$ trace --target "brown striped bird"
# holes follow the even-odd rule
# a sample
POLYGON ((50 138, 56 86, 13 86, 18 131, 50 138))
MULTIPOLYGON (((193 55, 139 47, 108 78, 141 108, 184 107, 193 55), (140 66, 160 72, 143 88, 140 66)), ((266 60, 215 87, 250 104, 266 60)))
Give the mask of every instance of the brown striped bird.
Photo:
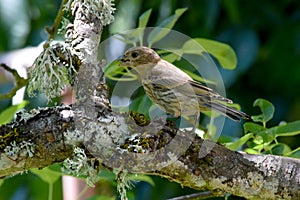
POLYGON ((138 79, 142 84, 146 93, 153 102, 160 108, 167 113, 175 115, 175 117, 190 115, 199 115, 200 111, 214 110, 236 121, 240 121, 242 119, 251 119, 248 115, 227 105, 234 103, 229 99, 225 98, 213 90, 194 80, 186 73, 172 64, 160 58, 160 57, 153 49, 146 47, 134 47, 127 50, 121 60, 120 66, 130 66, 136 73, 138 79))

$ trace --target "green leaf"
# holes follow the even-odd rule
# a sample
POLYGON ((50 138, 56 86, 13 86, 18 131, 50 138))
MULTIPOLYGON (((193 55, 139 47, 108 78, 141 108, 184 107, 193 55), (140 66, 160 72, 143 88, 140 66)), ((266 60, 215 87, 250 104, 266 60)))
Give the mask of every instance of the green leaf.
POLYGON ((300 147, 298 147, 298 148, 292 151, 287 153, 286 156, 287 156, 300 159, 300 147))
POLYGON ((102 179, 106 180, 110 182, 114 182, 116 178, 116 174, 114 172, 107 170, 102 170, 99 174, 98 176, 102 179))
POLYGON ((113 37, 122 42, 129 45, 136 45, 136 42, 137 44, 139 38, 137 37, 139 33, 140 32, 136 29, 132 31, 131 31, 128 33, 118 33, 115 35, 113 35, 113 37))
POLYGON ((105 76, 107 76, 114 73, 119 70, 124 70, 124 68, 122 68, 119 66, 120 60, 114 60, 114 61, 104 68, 104 72, 105 76))
POLYGON ((63 164, 61 163, 58 163, 54 164, 50 166, 49 166, 46 168, 56 173, 61 174, 62 174, 62 170, 63 164))
POLYGON ((148 40, 149 47, 150 47, 155 43, 159 41, 167 35, 171 30, 179 18, 187 9, 185 8, 180 8, 182 9, 177 9, 175 12, 175 14, 169 17, 163 21, 155 28, 149 33, 148 40))
POLYGON ((252 133, 256 133, 266 130, 266 128, 258 124, 251 122, 247 122, 242 126, 244 126, 244 130, 245 134, 250 132, 252 133))
POLYGON ((120 61, 118 60, 116 60, 114 61, 104 68, 104 73, 106 78, 108 78, 112 80, 119 81, 131 81, 136 80, 136 75, 135 75, 129 71, 128 70, 126 67, 123 67, 119 66, 120 61))
POLYGON ((257 145, 253 147, 253 150, 258 150, 256 151, 260 152, 267 146, 264 144, 259 144, 261 145, 257 145))
POLYGON ((280 125, 272 128, 270 129, 274 129, 274 133, 276 137, 279 136, 294 136, 300 134, 300 120, 297 121, 288 123, 287 123, 283 125, 280 125))
POLYGON ((274 113, 275 109, 273 105, 273 104, 266 100, 262 99, 256 99, 253 105, 254 107, 258 106, 262 112, 262 114, 260 115, 252 116, 252 120, 256 122, 262 122, 264 127, 266 127, 266 123, 273 118, 274 113))
POLYGON ((114 200, 117 198, 113 196, 112 197, 103 195, 98 195, 91 197, 86 200, 114 200))
POLYGON ((277 137, 282 136, 294 136, 300 134, 300 120, 298 121, 293 122, 289 123, 286 123, 286 124, 273 127, 272 128, 263 130, 257 133, 256 132, 256 136, 259 136, 263 138, 263 143, 264 145, 269 144, 277 137))
POLYGON ((268 129, 264 131, 262 131, 256 134, 256 136, 258 136, 262 137, 263 141, 263 144, 266 145, 271 143, 275 138, 274 133, 273 135, 273 130, 269 129, 268 129))
POLYGON ((129 175, 129 179, 135 181, 143 181, 148 183, 152 186, 155 186, 155 184, 151 177, 146 175, 136 174, 131 174, 133 175, 129 175))
POLYGON ((195 73, 188 70, 182 69, 181 70, 188 74, 191 78, 202 83, 211 84, 215 84, 215 82, 213 81, 208 80, 203 78, 195 73))
POLYGON ((151 16, 152 9, 148 9, 150 10, 145 11, 139 18, 138 28, 142 28, 146 27, 147 24, 149 20, 150 14, 151 16))
POLYGON ((150 9, 148 10, 142 14, 139 18, 138 28, 135 30, 138 32, 134 33, 139 37, 140 45, 141 46, 143 46, 143 41, 144 31, 147 24, 149 20, 150 14, 151 16, 152 9, 150 9))
POLYGON ((237 58, 235 53, 233 49, 228 45, 227 44, 216 41, 205 39, 199 38, 198 41, 204 48, 204 49, 214 57, 217 59, 221 66, 225 69, 232 70, 236 68, 237 64, 237 58))
POLYGON ((196 38, 188 41, 183 45, 182 49, 182 53, 191 54, 201 55, 202 53, 207 51, 210 54, 217 59, 221 66, 225 69, 227 69, 232 70, 236 68, 237 62, 237 58, 235 53, 233 49, 228 45, 227 44, 212 40, 201 38, 196 38), (198 45, 200 44, 201 46, 198 45))
POLYGON ((245 144, 249 139, 253 138, 253 133, 249 133, 245 135, 238 140, 234 142, 227 145, 226 144, 227 148, 229 148, 231 150, 235 151, 237 150, 245 144))
POLYGON ((169 54, 161 56, 163 60, 165 60, 171 63, 175 62, 176 60, 180 59, 180 56, 177 54, 173 53, 169 53, 169 54))
POLYGON ((264 138, 260 135, 256 135, 254 139, 253 138, 253 142, 257 145, 263 144, 264 140, 264 138))
MULTIPOLYGON (((180 60, 182 52, 177 51, 176 53, 169 53, 169 51, 166 55, 166 52, 164 51, 159 51, 161 52, 157 52, 161 55, 160 53, 165 53, 163 56, 161 56, 163 60, 165 60, 171 63, 176 62, 174 61, 180 60)), ((186 73, 192 78, 197 81, 208 84, 217 84, 213 81, 212 81, 205 79, 189 69, 185 69, 181 67, 180 69, 186 73)))
POLYGON ((225 9, 230 19, 232 24, 239 24, 241 20, 240 13, 241 10, 239 8, 239 4, 238 0, 223 0, 222 3, 224 4, 224 8, 222 9, 225 9))
POLYGON ((184 45, 183 45, 181 50, 181 54, 185 53, 186 54, 192 54, 199 55, 201 56, 205 50, 201 44, 200 43, 200 38, 193 38, 195 39, 191 39, 184 43, 184 45))
POLYGON ((58 173, 50 169, 46 168, 41 169, 33 168, 31 169, 30 170, 30 171, 40 177, 41 179, 49 184, 53 184, 61 177, 61 173, 58 173))
POLYGON ((20 104, 11 106, 0 113, 0 125, 8 123, 13 119, 15 114, 20 110, 25 107, 28 103, 27 101, 22 101, 20 104))
POLYGON ((269 154, 278 155, 282 155, 286 154, 291 151, 290 147, 288 145, 281 143, 277 143, 279 144, 275 144, 269 147, 271 149, 265 152, 265 153, 269 154))
POLYGON ((0 179, 0 188, 1 186, 4 182, 4 179, 0 179))
POLYGON ((151 107, 153 104, 151 100, 150 100, 146 94, 144 94, 139 96, 135 98, 134 98, 129 107, 129 110, 145 115, 146 118, 149 118, 149 111, 151 107))
POLYGON ((244 151, 249 154, 259 154, 260 152, 256 150, 250 148, 246 148, 244 151))

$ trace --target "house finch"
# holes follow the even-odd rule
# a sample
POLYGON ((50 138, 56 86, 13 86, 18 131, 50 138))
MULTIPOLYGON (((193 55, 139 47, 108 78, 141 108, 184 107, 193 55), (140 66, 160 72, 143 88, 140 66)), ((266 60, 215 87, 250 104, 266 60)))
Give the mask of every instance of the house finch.
POLYGON ((164 111, 170 114, 173 114, 177 117, 181 115, 190 115, 199 114, 200 111, 215 110, 232 119, 238 121, 243 118, 245 119, 249 119, 249 115, 225 105, 226 103, 232 104, 232 101, 220 95, 211 89, 194 80, 187 74, 172 64, 160 58, 160 56, 153 50, 147 47, 134 47, 126 51, 120 63, 121 66, 130 66, 137 74, 137 78, 142 84, 146 93, 153 102, 164 111))

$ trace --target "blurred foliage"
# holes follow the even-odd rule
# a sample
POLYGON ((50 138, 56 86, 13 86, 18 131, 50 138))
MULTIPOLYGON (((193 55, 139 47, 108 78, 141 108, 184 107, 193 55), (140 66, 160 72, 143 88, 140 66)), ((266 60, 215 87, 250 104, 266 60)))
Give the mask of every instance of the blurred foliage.
MULTIPOLYGON (((227 96, 242 106, 243 110, 252 115, 262 114, 256 118, 257 123, 248 122, 244 125, 246 135, 242 137, 241 125, 231 122, 226 122, 228 129, 224 128, 224 134, 236 138, 238 142, 233 145, 233 149, 239 148, 246 144, 252 149, 256 148, 256 153, 262 152, 299 157, 299 133, 296 137, 293 131, 299 129, 299 122, 300 104, 300 94, 298 90, 300 83, 300 1, 294 0, 273 1, 269 0, 257 1, 235 0, 188 0, 184 1, 172 0, 145 1, 139 0, 116 0, 116 21, 110 26, 105 28, 102 38, 106 39, 111 34, 136 27, 138 23, 138 16, 151 8, 152 12, 149 18, 149 25, 154 26, 159 24, 179 8, 189 8, 186 12, 182 14, 179 21, 174 25, 174 29, 194 38, 206 38, 226 43, 232 46, 237 55, 238 61, 237 68, 233 71, 220 68, 228 92, 227 96), (258 109, 253 109, 252 104, 258 98, 268 99, 274 105, 275 111, 262 101, 256 103, 258 109), (267 114, 266 106, 270 109, 273 117, 267 114), (282 121, 296 121, 292 123, 279 123, 282 121), (232 132, 238 133, 232 136, 232 132)), ((60 0, 0 0, 0 53, 24 47, 38 44, 48 37, 43 28, 52 24, 60 4, 60 0)), ((6 199, 46 199, 48 194, 48 185, 35 175, 29 173, 24 175, 6 179, 0 188, 1 198, 6 199)), ((182 189, 178 184, 172 183, 154 176, 155 186, 151 186, 146 182, 137 183, 134 189, 136 199, 163 199, 183 194, 191 193, 192 189, 182 189)), ((61 179, 54 184, 54 199, 61 199, 61 179)), ((5 82, 2 72, 0 72, 0 91, 7 91, 12 85, 5 82)), ((1 109, 7 106, 7 102, 1 102, 1 109)), ((236 197, 229 197, 230 200, 236 197)))
POLYGON ((252 117, 253 122, 248 122, 244 123, 244 131, 245 135, 236 141, 231 143, 227 143, 226 146, 230 149, 236 151, 241 150, 247 142, 247 148, 243 150, 248 153, 255 154, 262 154, 260 153, 277 155, 294 157, 300 159, 300 146, 293 150, 287 144, 278 142, 278 137, 285 137, 300 136, 300 120, 292 122, 281 122, 279 125, 271 127, 267 127, 267 122, 271 120, 273 117, 275 110, 274 106, 269 101, 262 99, 257 99, 252 105, 259 107, 262 114, 253 116, 252 117))
MULTIPOLYGON (((3 200, 16 200, 39 199, 48 199, 49 188, 47 183, 45 182, 37 176, 31 173, 26 173, 21 175, 17 175, 11 178, 6 178, 3 183, 2 183, 0 188, 1 198, 3 200)), ((53 199, 62 199, 62 182, 60 177, 53 185, 53 199)))

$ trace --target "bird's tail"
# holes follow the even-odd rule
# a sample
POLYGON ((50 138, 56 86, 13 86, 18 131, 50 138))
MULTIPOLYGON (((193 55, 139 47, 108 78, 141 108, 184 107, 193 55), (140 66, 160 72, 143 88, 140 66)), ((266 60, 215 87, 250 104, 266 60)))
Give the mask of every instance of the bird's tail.
POLYGON ((209 102, 209 104, 206 104, 206 106, 213 110, 217 111, 226 116, 232 119, 232 120, 239 121, 242 119, 246 119, 247 120, 251 119, 250 116, 243 112, 235 109, 231 107, 230 107, 218 102, 209 102))

